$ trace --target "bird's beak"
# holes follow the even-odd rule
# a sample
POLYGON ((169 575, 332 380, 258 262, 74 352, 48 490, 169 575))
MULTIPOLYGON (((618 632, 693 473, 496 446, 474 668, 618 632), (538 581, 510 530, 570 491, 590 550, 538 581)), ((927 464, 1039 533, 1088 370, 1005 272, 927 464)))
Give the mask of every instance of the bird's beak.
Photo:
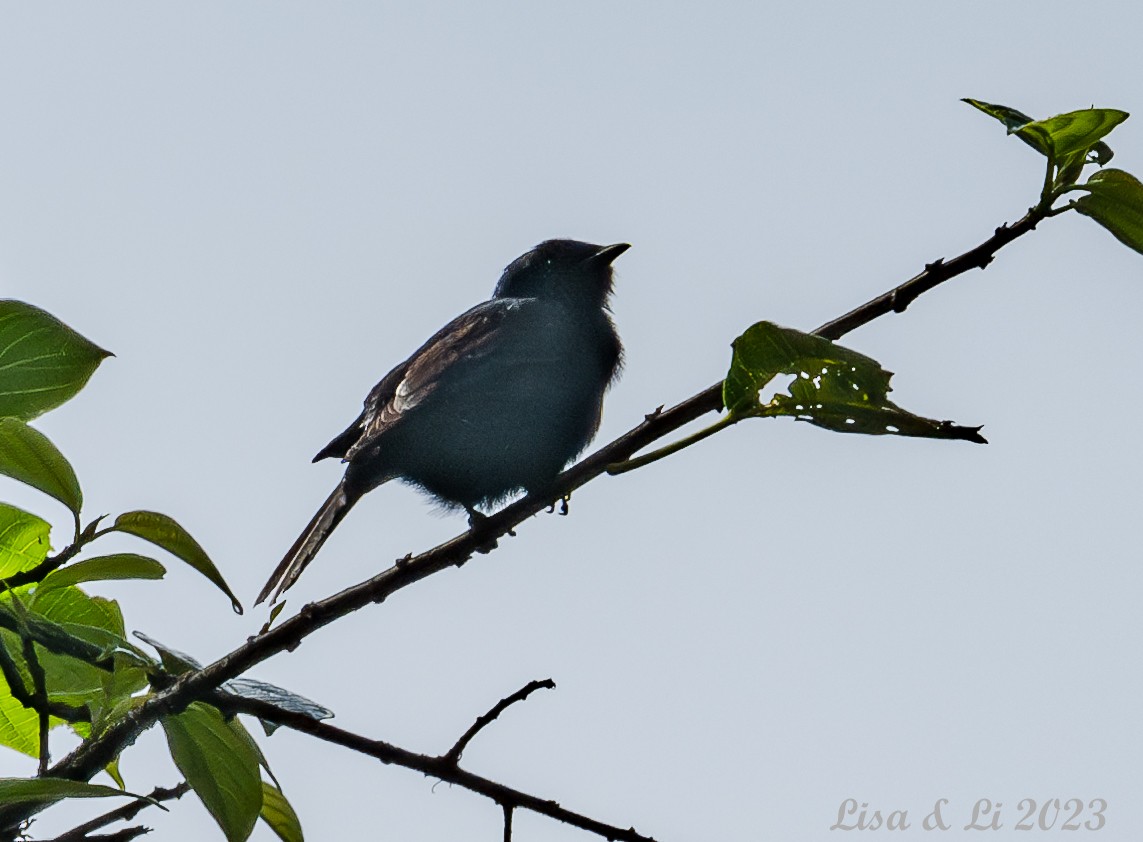
POLYGON ((588 258, 590 262, 609 265, 619 256, 630 248, 630 244, 626 243, 618 243, 603 247, 588 258))

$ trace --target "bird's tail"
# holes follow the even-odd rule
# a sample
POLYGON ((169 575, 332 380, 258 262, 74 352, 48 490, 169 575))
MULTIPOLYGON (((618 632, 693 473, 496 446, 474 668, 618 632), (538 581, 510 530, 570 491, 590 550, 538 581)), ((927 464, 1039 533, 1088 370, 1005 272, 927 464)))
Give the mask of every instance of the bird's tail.
POLYGON ((347 514, 360 496, 347 493, 344 479, 324 503, 278 565, 255 601, 255 606, 272 595, 271 604, 297 580, 305 568, 312 560, 333 530, 347 514))

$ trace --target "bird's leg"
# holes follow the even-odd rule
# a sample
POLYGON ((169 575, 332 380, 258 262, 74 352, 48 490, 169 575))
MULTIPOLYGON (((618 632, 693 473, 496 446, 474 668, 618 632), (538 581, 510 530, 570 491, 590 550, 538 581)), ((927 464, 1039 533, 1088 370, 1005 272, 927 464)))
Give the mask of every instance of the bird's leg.
POLYGON ((561 507, 559 513, 562 516, 567 516, 569 513, 569 505, 571 494, 570 492, 557 500, 556 500, 551 503, 547 512, 550 514, 555 513, 557 504, 561 507))
MULTIPOLYGON (((468 514, 468 522, 471 531, 478 537, 485 528, 489 517, 475 509, 474 507, 465 505, 465 508, 468 514)), ((494 537, 480 543, 476 548, 477 553, 488 554, 497 547, 497 541, 494 537)))

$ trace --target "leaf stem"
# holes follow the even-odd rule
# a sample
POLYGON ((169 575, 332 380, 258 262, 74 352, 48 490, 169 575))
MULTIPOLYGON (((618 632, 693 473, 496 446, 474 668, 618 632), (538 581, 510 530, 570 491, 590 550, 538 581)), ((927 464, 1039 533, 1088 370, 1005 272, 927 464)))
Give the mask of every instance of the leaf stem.
POLYGON ((737 422, 741 418, 733 413, 728 413, 713 424, 666 446, 636 458, 608 465, 606 470, 609 475, 618 475, 642 467, 679 451, 708 437, 737 422))

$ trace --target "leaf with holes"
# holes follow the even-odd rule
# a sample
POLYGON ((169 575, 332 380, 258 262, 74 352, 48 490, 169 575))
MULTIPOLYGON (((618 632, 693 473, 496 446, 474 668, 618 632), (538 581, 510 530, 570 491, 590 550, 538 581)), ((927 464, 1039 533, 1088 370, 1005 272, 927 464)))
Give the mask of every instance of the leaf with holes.
POLYGON ((789 416, 835 431, 880 435, 884 434, 963 440, 985 443, 977 428, 963 427, 944 421, 936 421, 909 413, 888 400, 890 374, 874 360, 824 338, 760 321, 733 342, 733 359, 723 386, 723 401, 732 418, 789 416), (760 399, 760 392, 781 375, 794 377, 786 394, 779 393, 764 404, 760 399))

